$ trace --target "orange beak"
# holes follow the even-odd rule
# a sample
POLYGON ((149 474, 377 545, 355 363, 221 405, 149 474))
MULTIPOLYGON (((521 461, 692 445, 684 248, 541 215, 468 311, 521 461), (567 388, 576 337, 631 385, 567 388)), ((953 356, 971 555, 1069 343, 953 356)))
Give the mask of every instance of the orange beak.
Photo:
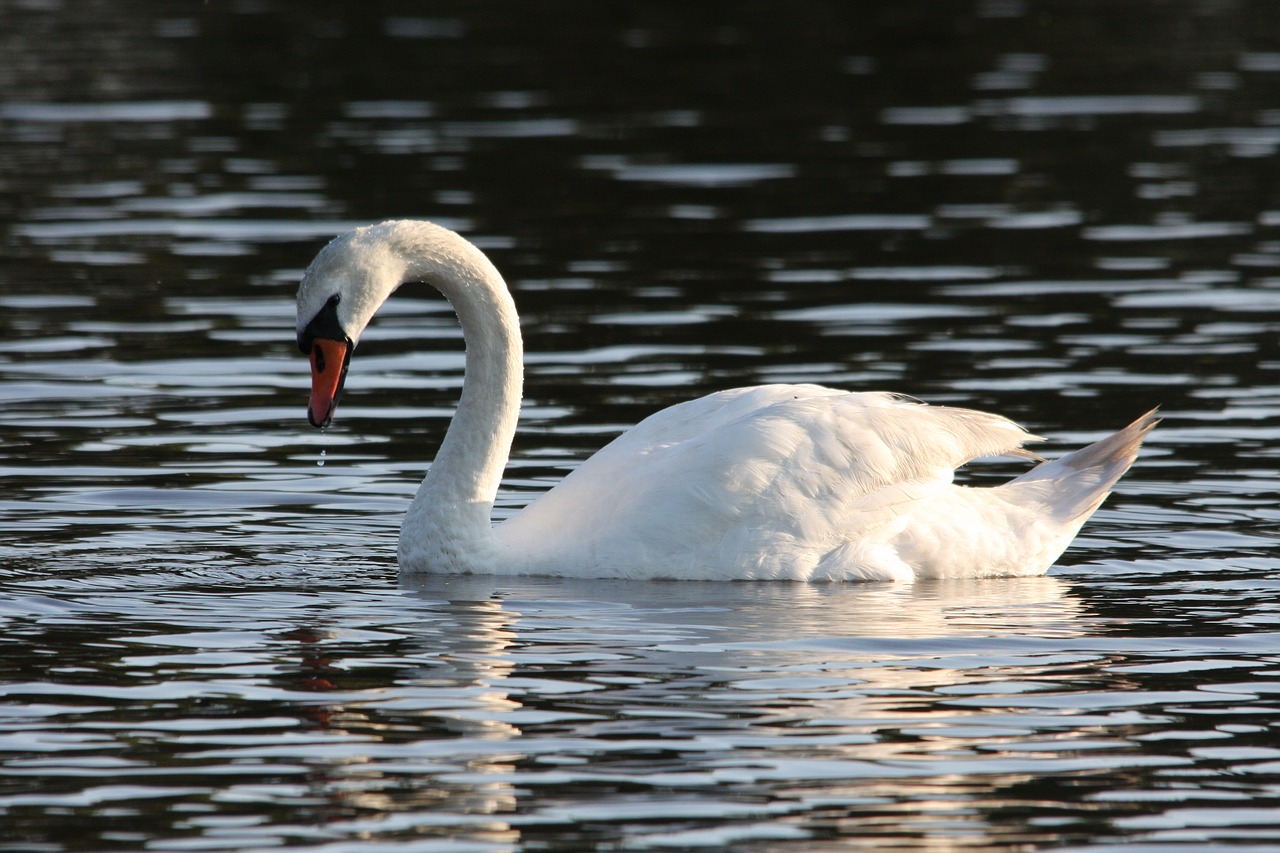
POLYGON ((331 422, 344 382, 350 357, 351 347, 348 342, 321 338, 313 340, 310 354, 312 367, 312 389, 307 413, 310 424, 319 428, 327 427, 331 422))

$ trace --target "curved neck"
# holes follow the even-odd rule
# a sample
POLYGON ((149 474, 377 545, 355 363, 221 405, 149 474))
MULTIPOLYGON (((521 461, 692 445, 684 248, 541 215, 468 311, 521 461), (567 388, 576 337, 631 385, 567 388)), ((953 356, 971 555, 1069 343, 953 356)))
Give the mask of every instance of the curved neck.
POLYGON ((497 545, 489 518, 516 430, 522 393, 523 347, 515 305, 500 275, 480 251, 460 240, 431 255, 410 256, 405 281, 421 280, 435 285, 451 303, 461 323, 466 350, 464 380, 459 404, 434 461, 412 503, 401 532, 400 561, 457 570, 467 568, 461 563, 491 557, 497 545))

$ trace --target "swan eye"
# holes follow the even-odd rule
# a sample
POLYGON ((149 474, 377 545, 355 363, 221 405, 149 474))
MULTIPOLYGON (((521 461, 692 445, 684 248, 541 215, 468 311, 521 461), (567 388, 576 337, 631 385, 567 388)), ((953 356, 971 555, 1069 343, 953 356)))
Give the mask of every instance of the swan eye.
POLYGON ((333 294, 321 309, 298 335, 298 346, 301 353, 309 355, 312 351, 314 341, 318 338, 323 338, 340 341, 349 339, 337 316, 337 308, 341 299, 340 294, 333 294))

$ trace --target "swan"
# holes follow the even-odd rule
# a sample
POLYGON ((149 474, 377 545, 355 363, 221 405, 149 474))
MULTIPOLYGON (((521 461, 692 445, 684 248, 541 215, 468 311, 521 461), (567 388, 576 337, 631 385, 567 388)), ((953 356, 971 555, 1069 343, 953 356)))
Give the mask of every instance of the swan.
POLYGON ((397 559, 403 572, 703 580, 909 581, 921 578, 1037 575, 1046 572, 1135 459, 1141 442, 1158 420, 1154 409, 1110 436, 995 487, 955 486, 953 470, 976 457, 1015 454, 1040 460, 1022 444, 1042 440, 1004 417, 967 409, 930 405, 887 392, 848 392, 810 384, 755 386, 722 391, 658 411, 622 434, 526 507, 495 525, 490 514, 516 429, 522 394, 523 347, 516 307, 501 274, 481 251, 458 234, 427 221, 399 220, 358 228, 333 239, 304 271, 297 294, 297 343, 313 367, 308 419, 316 428, 330 425, 354 348, 376 311, 402 284, 422 282, 436 287, 451 304, 461 325, 466 349, 464 383, 454 417, 402 524, 397 559))

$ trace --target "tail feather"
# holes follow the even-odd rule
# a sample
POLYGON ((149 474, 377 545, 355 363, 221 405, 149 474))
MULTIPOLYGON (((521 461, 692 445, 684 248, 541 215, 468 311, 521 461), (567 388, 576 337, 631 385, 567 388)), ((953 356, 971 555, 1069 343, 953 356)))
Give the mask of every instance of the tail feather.
POLYGON ((1037 491, 1044 491, 1043 498, 1051 507, 1054 513, 1064 519, 1085 518, 1095 510, 1109 494, 1112 486, 1133 464, 1144 439, 1160 420, 1157 409, 1152 409, 1118 432, 1067 455, 1040 465, 1005 485, 1011 488, 1026 485, 1037 491))

